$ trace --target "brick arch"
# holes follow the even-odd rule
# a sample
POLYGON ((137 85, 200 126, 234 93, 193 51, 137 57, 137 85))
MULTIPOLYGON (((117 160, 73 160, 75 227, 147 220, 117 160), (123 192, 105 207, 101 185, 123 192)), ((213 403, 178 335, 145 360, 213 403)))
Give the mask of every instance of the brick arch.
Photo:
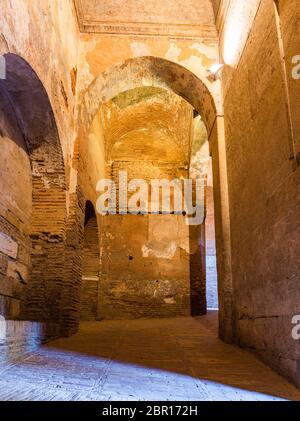
POLYGON ((79 127, 82 132, 89 129, 94 117, 99 109, 101 103, 106 102, 123 92, 143 86, 150 86, 170 90, 182 97, 194 107, 200 114, 210 134, 217 116, 222 114, 222 105, 215 100, 205 83, 190 71, 184 67, 176 63, 161 58, 149 56, 127 59, 124 63, 115 66, 98 76, 84 93, 82 99, 79 116, 79 127))
POLYGON ((64 247, 66 220, 66 186, 63 154, 53 111, 48 95, 42 83, 30 64, 18 55, 10 53, 4 55, 6 67, 6 79, 0 80, 0 88, 8 99, 14 112, 27 149, 32 173, 32 220, 30 233, 31 245, 31 265, 28 283, 22 306, 22 317, 31 320, 48 322, 49 326, 55 327, 59 320, 60 297, 64 271, 64 247))
POLYGON ((220 98, 211 92, 205 82, 187 69, 176 63, 161 58, 150 56, 127 59, 126 61, 109 69, 98 76, 81 96, 78 112, 78 130, 80 142, 87 141, 91 125, 102 103, 109 101, 121 93, 143 86, 149 86, 166 89, 172 91, 190 103, 201 116, 208 133, 213 164, 215 192, 215 203, 217 250, 219 290, 219 299, 220 335, 226 342, 231 342, 235 335, 232 280, 231 267, 231 246, 228 189, 225 136, 223 112, 223 105, 220 98))

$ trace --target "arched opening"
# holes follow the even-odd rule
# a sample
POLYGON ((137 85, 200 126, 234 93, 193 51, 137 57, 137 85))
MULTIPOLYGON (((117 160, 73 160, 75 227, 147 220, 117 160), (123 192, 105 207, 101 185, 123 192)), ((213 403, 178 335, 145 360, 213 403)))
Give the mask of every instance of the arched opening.
MULTIPOLYGON (((103 305, 101 311, 103 318, 114 319, 139 318, 143 317, 152 318, 187 316, 191 314, 203 314, 206 305, 201 306, 197 301, 202 299, 205 303, 205 297, 201 297, 199 283, 191 285, 189 257, 194 253, 189 240, 189 229, 185 222, 185 218, 171 210, 165 213, 161 208, 161 197, 157 201, 160 209, 156 210, 151 209, 151 200, 155 195, 151 188, 151 182, 166 180, 170 182, 188 177, 189 158, 193 115, 192 107, 183 99, 169 90, 152 87, 141 87, 124 92, 101 106, 100 117, 106 148, 106 177, 114 181, 118 192, 126 193, 127 187, 136 180, 143 180, 148 192, 148 210, 146 214, 141 210, 134 214, 119 209, 117 215, 107 215, 103 217, 103 239, 101 243, 103 251, 102 268, 106 287, 101 293, 103 305), (120 177, 126 174, 127 182, 120 181, 120 177)), ((129 192, 128 201, 129 205, 134 196, 129 192)))
POLYGON ((66 189, 63 156, 55 119, 47 93, 36 73, 26 61, 14 54, 5 54, 6 78, 0 80, 1 118, 1 164, 2 180, 0 204, 1 208, 0 225, 1 249, 1 278, 0 297, 2 314, 8 319, 19 319, 47 323, 47 335, 56 336, 59 331, 61 289, 64 277, 64 248, 66 213, 66 189))
POLYGON ((99 237, 96 213, 93 204, 89 201, 87 201, 85 210, 84 233, 83 248, 82 271, 81 293, 80 320, 87 321, 96 320, 99 313, 99 296, 100 292, 99 277, 100 252, 99 243, 99 237))
MULTIPOLYGON (((229 214, 226 171, 226 152, 225 148, 222 110, 218 102, 214 100, 206 85, 198 78, 186 69, 179 65, 166 60, 153 57, 141 57, 128 60, 121 65, 116 66, 98 77, 85 93, 82 98, 80 112, 80 139, 89 139, 89 128, 95 125, 95 119, 99 114, 101 104, 105 103, 123 93, 143 87, 163 89, 173 92, 187 101, 201 116, 207 131, 213 163, 213 175, 215 186, 214 196, 215 200, 216 222, 217 220, 216 231, 218 265, 220 316, 220 334, 223 339, 231 341, 233 337, 232 290, 230 264, 230 247, 229 214)), ((83 141, 80 148, 86 148, 83 141)), ((195 284, 199 283, 199 279, 195 279, 195 284)))

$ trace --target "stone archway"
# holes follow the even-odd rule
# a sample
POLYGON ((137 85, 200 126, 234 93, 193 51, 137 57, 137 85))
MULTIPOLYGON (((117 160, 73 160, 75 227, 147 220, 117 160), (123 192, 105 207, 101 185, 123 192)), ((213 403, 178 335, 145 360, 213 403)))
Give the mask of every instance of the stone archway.
MULTIPOLYGON (((16 171, 22 171, 14 151, 17 153, 16 144, 24 150, 22 161, 28 160, 24 177, 30 177, 30 188, 24 192, 24 201, 29 201, 28 197, 32 194, 32 201, 28 206, 28 211, 25 215, 20 206, 11 209, 5 204, 7 213, 1 215, 5 233, 9 237, 12 232, 12 241, 16 242, 15 255, 9 257, 15 260, 14 272, 20 279, 22 287, 17 299, 21 301, 20 311, 9 316, 33 321, 46 322, 48 329, 47 334, 51 336, 58 333, 60 316, 61 290, 64 277, 64 257, 66 218, 66 187, 63 154, 53 111, 46 91, 37 75, 29 64, 19 56, 9 53, 4 55, 6 67, 6 78, 0 81, 0 91, 3 101, 3 108, 7 116, 6 124, 4 128, 3 139, 11 146, 10 167, 16 167, 16 171), (21 268, 28 272, 28 276, 23 276, 21 268), (26 225, 22 221, 22 217, 26 218, 26 225)), ((19 185, 13 190, 19 195, 18 200, 23 197, 17 192, 19 185)), ((7 176, 12 177, 12 171, 7 176)))
POLYGON ((205 84, 196 76, 188 70, 178 64, 159 58, 146 56, 127 60, 123 63, 112 68, 98 76, 82 96, 78 116, 79 138, 83 141, 88 138, 89 129, 102 103, 111 99, 123 92, 143 86, 150 86, 170 90, 182 97, 193 106, 202 117, 209 135, 210 149, 212 157, 215 188, 216 230, 219 286, 220 318, 220 335, 225 341, 232 342, 234 337, 233 291, 231 272, 230 226, 228 194, 225 138, 222 105, 216 102, 205 84))

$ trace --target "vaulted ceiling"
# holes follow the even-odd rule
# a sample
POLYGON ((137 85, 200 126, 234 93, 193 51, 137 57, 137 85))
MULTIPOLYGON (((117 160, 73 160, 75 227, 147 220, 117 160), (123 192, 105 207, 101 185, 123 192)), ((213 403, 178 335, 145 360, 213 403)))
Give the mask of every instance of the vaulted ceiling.
POLYGON ((106 145, 106 157, 108 161, 150 161, 179 163, 188 165, 190 156, 192 117, 193 117, 192 107, 184 100, 175 94, 163 89, 148 87, 141 87, 121 94, 102 106, 102 121, 106 145))
POLYGON ((148 0, 74 0, 79 20, 81 32, 104 33, 154 35, 168 35, 188 37, 206 36, 210 37, 216 34, 214 13, 218 8, 219 0, 148 0))

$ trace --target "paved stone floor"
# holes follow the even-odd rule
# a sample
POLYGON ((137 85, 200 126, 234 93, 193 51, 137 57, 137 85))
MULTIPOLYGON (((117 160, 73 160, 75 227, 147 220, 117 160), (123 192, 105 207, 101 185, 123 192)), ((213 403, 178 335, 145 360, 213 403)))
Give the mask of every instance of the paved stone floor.
POLYGON ((208 316, 196 319, 190 318, 120 321, 110 321, 83 323, 79 333, 73 337, 57 340, 33 353, 17 363, 7 367, 0 373, 0 400, 173 400, 274 400, 282 398, 300 400, 300 392, 286 381, 245 351, 233 346, 222 343, 217 336, 217 314, 211 311, 208 316))

